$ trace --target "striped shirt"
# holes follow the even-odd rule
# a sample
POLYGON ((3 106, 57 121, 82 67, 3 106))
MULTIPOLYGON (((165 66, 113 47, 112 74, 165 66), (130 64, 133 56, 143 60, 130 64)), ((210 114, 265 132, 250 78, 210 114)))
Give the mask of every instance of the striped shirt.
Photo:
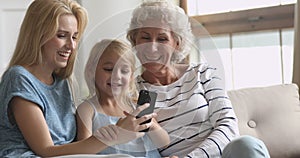
POLYGON ((163 86, 158 86, 152 85, 146 81, 139 75, 137 79, 138 85, 140 89, 147 89, 158 93, 155 109, 158 115, 157 120, 162 127, 167 131, 170 137, 171 141, 170 145, 167 148, 159 150, 162 156, 168 156, 175 155, 181 157, 192 157, 203 158, 211 157, 216 158, 221 157, 223 148, 234 138, 239 135, 236 115, 233 110, 231 103, 224 89, 220 78, 215 75, 216 69, 210 67, 206 64, 191 64, 180 79, 173 83, 163 86))

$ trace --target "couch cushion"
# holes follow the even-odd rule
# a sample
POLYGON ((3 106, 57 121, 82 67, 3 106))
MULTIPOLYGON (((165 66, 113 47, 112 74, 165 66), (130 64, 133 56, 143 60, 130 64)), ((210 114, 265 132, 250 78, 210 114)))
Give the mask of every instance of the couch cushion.
POLYGON ((272 158, 300 157, 300 142, 299 138, 300 134, 300 109, 298 88, 296 84, 283 84, 274 86, 251 88, 228 91, 228 95, 232 103, 239 121, 239 129, 241 135, 250 135, 261 139, 266 145, 272 158))

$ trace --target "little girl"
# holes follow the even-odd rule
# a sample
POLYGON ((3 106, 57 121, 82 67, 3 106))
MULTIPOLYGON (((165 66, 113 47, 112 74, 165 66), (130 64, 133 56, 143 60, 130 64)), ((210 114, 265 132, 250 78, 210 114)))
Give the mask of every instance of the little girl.
MULTIPOLYGON (((161 148, 169 144, 169 137, 165 130, 161 128, 154 118, 157 114, 150 114, 137 119, 135 116, 143 109, 139 108, 136 108, 137 92, 134 79, 135 63, 136 63, 134 54, 132 53, 131 48, 128 44, 120 40, 111 40, 105 39, 95 45, 91 52, 85 68, 85 77, 89 90, 89 97, 77 107, 77 125, 78 123, 77 139, 82 140, 87 138, 96 132, 98 132, 98 138, 107 144, 99 154, 108 154, 117 153, 128 154, 137 157, 160 157, 157 148, 161 148), (150 127, 150 130, 144 135, 136 139, 134 137, 130 137, 130 133, 143 133, 141 132, 137 132, 150 127), (149 119, 153 119, 150 123, 142 125, 140 124, 149 119), (103 129, 100 132, 94 130, 99 129, 103 129), (115 130, 119 128, 119 132, 115 130)), ((144 104, 144 108, 148 107, 144 104)))

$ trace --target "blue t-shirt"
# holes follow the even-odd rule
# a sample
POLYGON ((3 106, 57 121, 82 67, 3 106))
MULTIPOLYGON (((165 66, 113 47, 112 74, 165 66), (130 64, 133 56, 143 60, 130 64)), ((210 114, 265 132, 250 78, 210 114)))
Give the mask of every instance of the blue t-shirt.
POLYGON ((12 98, 17 96, 35 103, 42 111, 49 129, 53 141, 55 145, 70 143, 75 139, 76 133, 76 122, 74 113, 74 109, 71 92, 70 91, 68 81, 65 79, 60 79, 54 75, 54 83, 51 85, 44 84, 22 66, 14 66, 7 70, 2 77, 0 85, 0 157, 33 157, 37 156, 30 149, 17 126, 15 122, 11 123, 8 117, 8 106, 12 98))

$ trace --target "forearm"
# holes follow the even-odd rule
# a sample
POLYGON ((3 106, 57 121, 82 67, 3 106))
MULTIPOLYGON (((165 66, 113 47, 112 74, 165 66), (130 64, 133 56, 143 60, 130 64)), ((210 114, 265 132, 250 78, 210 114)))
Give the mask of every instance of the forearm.
POLYGON ((153 126, 148 133, 148 134, 154 145, 158 148, 163 148, 169 145, 170 141, 170 139, 168 133, 155 121, 154 125, 153 126))
POLYGON ((97 139, 96 137, 92 136, 88 138, 83 140, 72 143, 61 145, 56 145, 43 148, 45 149, 40 150, 40 152, 35 154, 44 157, 59 156, 63 155, 80 154, 95 154, 107 148, 108 146, 97 139))
POLYGON ((209 156, 210 157, 220 157, 225 146, 234 138, 239 135, 237 120, 234 110, 224 88, 224 84, 222 83, 222 79, 219 78, 214 68, 211 68, 205 65, 201 71, 200 78, 202 82, 206 82, 203 85, 205 97, 207 99, 209 107, 208 112, 209 119, 213 129, 206 139, 199 144, 195 150, 191 153, 192 155, 198 152, 209 156))

